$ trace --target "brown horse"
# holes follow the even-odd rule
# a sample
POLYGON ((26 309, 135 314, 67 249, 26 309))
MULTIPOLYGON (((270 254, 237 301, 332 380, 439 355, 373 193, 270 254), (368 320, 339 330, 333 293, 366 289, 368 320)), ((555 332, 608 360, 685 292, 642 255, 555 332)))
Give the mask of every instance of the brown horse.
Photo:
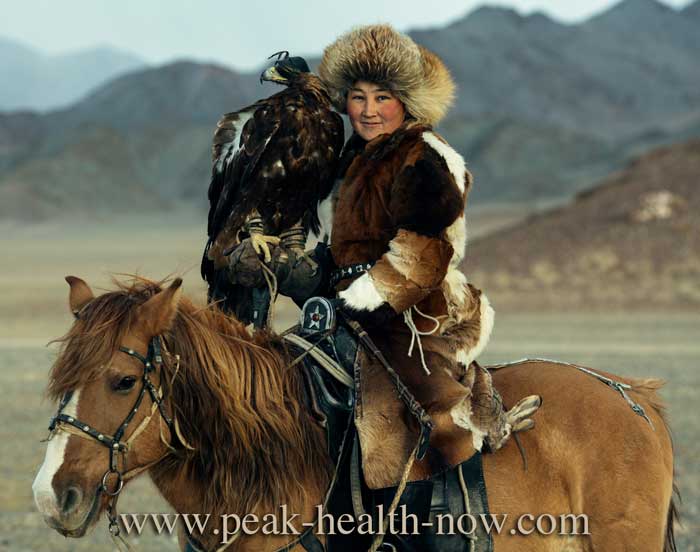
MULTIPOLYGON (((193 535, 207 551, 219 548, 230 516, 280 514, 280 505, 286 504, 289 515, 298 514, 293 527, 303 529, 302 522, 312 525, 334 470, 325 452, 325 435, 301 403, 302 380, 282 342, 272 334, 249 335, 241 323, 212 308, 197 307, 181 296, 179 279, 167 288, 142 280, 96 297, 84 281, 70 276, 70 307, 76 318, 50 374, 49 396, 62 400, 62 420, 49 441, 45 461, 33 484, 36 503, 49 525, 66 536, 82 537, 111 503, 108 494, 120 490, 120 474, 126 480, 146 470, 161 493, 178 513, 211 513, 207 530, 193 535)), ((529 464, 526 470, 514 442, 482 458, 491 512, 501 518, 508 515, 502 532, 493 535, 496 552, 520 551, 671 552, 674 548, 673 456, 671 442, 657 392, 659 381, 631 381, 630 397, 644 407, 651 423, 634 413, 618 393, 582 371, 550 361, 524 361, 493 371, 494 382, 508 404, 524 394, 540 394, 543 399, 536 429, 521 436, 529 464), (564 536, 552 524, 567 514, 586 514, 588 521, 587 535, 564 536), (540 514, 548 515, 538 532, 533 529, 540 514)), ((239 533, 228 550, 271 551, 292 543, 294 536, 239 533)), ((468 448, 473 441, 465 430, 463 441, 468 448)))

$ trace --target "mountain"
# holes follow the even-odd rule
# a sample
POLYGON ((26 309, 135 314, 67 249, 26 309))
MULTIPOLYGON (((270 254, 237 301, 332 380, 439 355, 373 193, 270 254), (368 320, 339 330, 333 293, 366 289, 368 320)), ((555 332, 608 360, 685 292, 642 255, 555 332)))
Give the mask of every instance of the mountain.
MULTIPOLYGON (((485 6, 443 28, 411 32, 413 39, 440 54, 452 72, 459 88, 456 104, 438 129, 465 158, 476 179, 470 202, 566 200, 649 149, 700 136, 700 16, 700 0, 679 12, 654 0, 625 0, 579 25, 564 25, 539 12, 524 16, 511 9, 485 6)), ((275 92, 275 85, 259 85, 258 72, 240 73, 218 65, 181 61, 154 68, 138 68, 98 85, 78 102, 42 115, 35 112, 0 113, 0 203, 5 217, 39 219, 73 211, 87 213, 123 209, 120 198, 103 202, 124 179, 126 189, 144 192, 140 208, 164 207, 184 201, 204 206, 209 177, 211 135, 219 116, 275 92), (80 178, 88 178, 92 194, 86 194, 80 178), (63 191, 55 197, 45 194, 47 188, 63 191)), ((34 52, 15 44, 4 50, 30 67, 34 52)), ((308 60, 314 68, 319 59, 308 60)))
POLYGON ((612 175, 591 190, 580 194, 569 204, 478 240, 468 246, 465 270, 473 282, 487 291, 495 304, 529 308, 569 305, 575 307, 608 309, 618 307, 652 309, 662 306, 697 309, 700 304, 700 221, 696 215, 700 206, 700 189, 697 184, 700 167, 700 139, 656 149, 634 160, 624 170, 612 175))
POLYGON ((260 89, 257 81, 221 66, 210 64, 202 64, 186 61, 178 61, 158 68, 138 70, 112 80, 93 91, 80 102, 65 110, 51 114, 50 119, 56 125, 103 124, 122 130, 137 130, 168 121, 173 127, 215 122, 225 110, 231 109, 231 102, 251 100, 260 89))
POLYGON ((144 66, 145 62, 136 56, 110 48, 102 47, 62 55, 50 56, 12 40, 0 37, 0 73, 3 77, 3 84, 0 88, 0 111, 11 111, 23 109, 43 111, 64 106, 77 101, 93 88, 118 75, 144 66))
POLYGON ((465 155, 476 177, 473 200, 529 199, 547 196, 566 197, 591 185, 609 171, 616 169, 641 150, 696 136, 700 88, 700 19, 687 16, 693 5, 680 12, 653 0, 624 0, 607 11, 579 25, 564 25, 541 13, 523 15, 509 8, 483 6, 444 28, 411 32, 413 38, 442 56, 458 83, 458 100, 439 130, 465 155))
POLYGON ((469 168, 475 178, 475 184, 469 201, 520 201, 524 199, 565 196, 586 187, 613 168, 618 153, 606 142, 595 136, 562 128, 550 127, 512 118, 504 115, 450 117, 439 129, 451 145, 464 154, 469 168))
POLYGON ((0 217, 40 220, 72 213, 105 214, 113 211, 166 209, 188 198, 196 198, 197 205, 205 205, 210 169, 211 139, 216 122, 222 113, 247 105, 266 92, 254 81, 222 67, 185 62, 178 62, 158 68, 134 72, 106 84, 72 107, 42 116, 30 113, 0 115, 0 169, 0 213, 0 217))
POLYGON ((681 13, 685 16, 696 21, 700 21, 700 0, 696 0, 689 4, 683 9, 681 13))
POLYGON ((625 0, 606 12, 579 25, 563 25, 540 13, 524 16, 508 8, 482 7, 445 28, 410 33, 414 39, 440 55, 451 69, 459 85, 459 99, 454 111, 455 115, 503 114, 532 123, 558 127, 590 134, 609 141, 632 138, 652 124, 662 124, 667 118, 694 108, 700 103, 700 72, 697 60, 700 53, 700 23, 654 0, 625 0))

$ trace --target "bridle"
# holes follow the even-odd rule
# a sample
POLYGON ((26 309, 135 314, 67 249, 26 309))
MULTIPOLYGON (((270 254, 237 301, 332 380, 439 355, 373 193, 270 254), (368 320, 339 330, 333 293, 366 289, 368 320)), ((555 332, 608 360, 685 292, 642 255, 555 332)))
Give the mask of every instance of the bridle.
MULTIPOLYGON (((182 436, 176 418, 168 416, 164 406, 163 381, 162 370, 160 385, 157 390, 148 376, 163 365, 162 352, 163 345, 160 336, 154 336, 149 343, 147 357, 142 355, 130 348, 120 346, 118 350, 139 360, 144 366, 141 389, 132 408, 113 436, 104 433, 75 417, 62 412, 73 396, 73 391, 67 392, 59 402, 57 414, 51 418, 49 426, 50 437, 57 431, 61 430, 88 439, 93 439, 109 449, 110 456, 108 469, 103 475, 98 491, 110 497, 106 513, 109 523, 108 529, 118 548, 120 543, 128 550, 132 549, 120 534, 120 530, 117 519, 117 501, 125 482, 148 469, 176 450, 171 444, 165 443, 168 448, 165 454, 149 464, 123 472, 119 468, 118 457, 122 456, 122 468, 126 468, 126 456, 132 443, 148 425, 157 409, 169 429, 171 437, 175 436, 186 449, 194 450, 182 436), (147 391, 153 402, 151 412, 143 420, 127 440, 121 441, 127 428, 139 410, 147 391), (116 478, 113 490, 109 490, 109 479, 113 474, 116 478)), ((289 543, 279 548, 274 552, 288 552, 299 544, 312 552, 323 550, 318 539, 313 532, 313 526, 309 526, 298 536, 289 543)), ((324 499, 324 509, 334 487, 352 419, 350 418, 343 437, 339 458, 335 468, 333 478, 324 499)), ((199 550, 189 534, 185 534, 189 544, 194 550, 199 550)), ((175 355, 176 363, 173 374, 173 380, 179 368, 179 355, 175 355)))
MULTIPOLYGON (((157 409, 170 431, 171 439, 179 433, 176 421, 168 415, 165 409, 163 392, 162 375, 160 385, 156 388, 149 376, 163 365, 161 336, 154 336, 149 343, 147 357, 142 355, 130 348, 120 346, 118 350, 140 361, 144 366, 141 389, 132 408, 113 436, 100 431, 75 417, 62 412, 73 396, 73 391, 67 392, 59 403, 57 414, 51 418, 49 429, 51 435, 60 430, 88 439, 93 439, 109 449, 109 467, 102 477, 98 491, 110 497, 107 512, 110 534, 114 537, 119 537, 120 530, 117 522, 116 505, 118 497, 123 488, 125 482, 153 466, 176 449, 163 439, 161 427, 161 438, 169 448, 164 455, 147 465, 122 472, 119 467, 119 455, 122 459, 121 466, 125 471, 127 454, 132 443, 146 429, 157 409), (153 401, 151 412, 141 422, 128 439, 122 440, 126 431, 139 409, 147 392, 153 401), (115 476, 114 487, 109 489, 109 478, 115 476)), ((176 356, 177 362, 175 374, 179 365, 179 356, 176 356)))

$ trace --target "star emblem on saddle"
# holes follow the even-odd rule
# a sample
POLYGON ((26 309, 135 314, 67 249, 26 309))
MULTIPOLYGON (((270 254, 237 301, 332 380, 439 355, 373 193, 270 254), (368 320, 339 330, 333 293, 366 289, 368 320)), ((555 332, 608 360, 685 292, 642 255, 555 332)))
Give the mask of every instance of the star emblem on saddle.
POLYGON ((304 305, 302 309, 301 324, 302 333, 313 333, 331 330, 334 325, 334 309, 329 300, 321 297, 311 297, 304 305))
POLYGON ((321 329, 321 321, 327 316, 322 314, 320 310, 318 305, 316 305, 315 310, 309 314, 309 322, 308 327, 314 329, 321 329))

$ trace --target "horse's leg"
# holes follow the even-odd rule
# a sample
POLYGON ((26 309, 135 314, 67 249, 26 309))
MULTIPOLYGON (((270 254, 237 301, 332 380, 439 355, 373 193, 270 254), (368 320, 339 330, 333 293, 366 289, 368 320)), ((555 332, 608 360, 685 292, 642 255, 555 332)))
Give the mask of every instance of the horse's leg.
POLYGON ((619 552, 664 552, 664 535, 659 535, 658 527, 651 523, 648 528, 641 523, 637 524, 626 520, 597 528, 591 530, 592 552, 606 552, 612 550, 619 552))
MULTIPOLYGON (((576 532, 572 528, 573 522, 567 517, 564 523, 561 517, 585 513, 580 503, 583 485, 576 484, 574 488, 569 488, 570 482, 580 478, 575 469, 560 459, 553 463, 548 456, 550 445, 539 424, 539 431, 527 432, 518 436, 524 449, 527 460, 527 470, 515 441, 511 439, 498 452, 483 455, 484 473, 488 495, 489 509, 493 519, 504 519, 502 531, 491 531, 495 550, 499 552, 592 552, 590 537, 584 535, 584 528, 579 520, 576 532), (560 535, 559 533, 580 533, 577 535, 560 535)), ((537 415, 542 419, 548 415, 546 411, 537 415)), ((607 552, 617 551, 612 547, 607 552)))
POLYGON ((608 499, 600 502, 596 512, 590 516, 591 525, 590 529, 593 552, 605 552, 612 550, 623 552, 663 552, 670 495, 662 478, 655 478, 659 470, 652 471, 642 468, 636 473, 646 484, 640 489, 626 489, 621 486, 616 486, 611 493, 601 494, 608 499), (623 496, 623 501, 615 500, 615 496, 623 496))

